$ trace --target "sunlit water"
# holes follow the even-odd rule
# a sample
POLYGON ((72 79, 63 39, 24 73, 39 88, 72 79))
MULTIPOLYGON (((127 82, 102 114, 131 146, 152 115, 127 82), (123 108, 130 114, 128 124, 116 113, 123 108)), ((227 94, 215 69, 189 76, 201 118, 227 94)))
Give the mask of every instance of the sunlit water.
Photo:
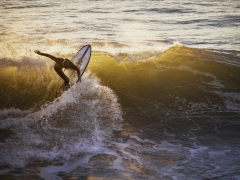
POLYGON ((0 179, 84 179, 88 178, 101 179, 239 179, 240 145, 240 40, 239 30, 240 20, 240 1, 238 1, 150 1, 30 1, 0 1, 0 169, 0 179), (91 60, 86 72, 82 78, 82 82, 77 84, 67 91, 60 98, 55 98, 55 91, 59 78, 53 70, 53 62, 47 58, 36 55, 33 51, 37 49, 56 56, 70 59, 84 44, 91 44, 93 50, 91 60))

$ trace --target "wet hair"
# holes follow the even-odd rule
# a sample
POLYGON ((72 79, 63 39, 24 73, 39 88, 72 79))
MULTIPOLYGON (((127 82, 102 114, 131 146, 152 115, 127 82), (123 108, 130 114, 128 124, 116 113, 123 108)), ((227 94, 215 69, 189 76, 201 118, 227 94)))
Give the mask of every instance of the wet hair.
POLYGON ((68 60, 65 59, 63 62, 63 67, 65 68, 69 68, 69 64, 68 60))

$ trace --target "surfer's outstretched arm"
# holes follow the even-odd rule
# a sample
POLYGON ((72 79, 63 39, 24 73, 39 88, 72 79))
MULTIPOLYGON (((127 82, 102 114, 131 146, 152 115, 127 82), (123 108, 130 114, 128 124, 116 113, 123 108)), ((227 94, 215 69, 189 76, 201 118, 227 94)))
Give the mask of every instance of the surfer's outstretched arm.
POLYGON ((45 56, 52 59, 52 60, 56 62, 59 58, 57 58, 49 54, 40 52, 39 50, 35 50, 34 52, 39 55, 45 56))
POLYGON ((50 58, 54 61, 55 61, 58 66, 57 66, 55 65, 54 69, 56 67, 58 68, 59 65, 59 68, 60 66, 60 71, 59 70, 57 70, 55 69, 56 72, 60 75, 58 76, 62 77, 65 81, 66 83, 67 81, 65 80, 65 78, 66 80, 65 75, 64 76, 64 78, 62 74, 63 74, 65 73, 61 73, 59 74, 60 73, 58 72, 62 71, 61 68, 63 68, 64 66, 63 67, 63 62, 66 60, 69 62, 69 68, 70 68, 77 71, 78 75, 78 79, 77 82, 81 82, 81 80, 80 69, 70 61, 66 59, 59 58, 53 56, 49 54, 40 52, 39 50, 35 50, 34 52, 39 55, 40 55, 50 58))

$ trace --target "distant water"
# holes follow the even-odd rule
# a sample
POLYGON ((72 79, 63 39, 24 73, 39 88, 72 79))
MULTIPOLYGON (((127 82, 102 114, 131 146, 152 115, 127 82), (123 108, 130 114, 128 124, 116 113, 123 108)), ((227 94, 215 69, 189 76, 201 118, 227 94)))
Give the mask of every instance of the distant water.
POLYGON ((11 0, 0 2, 0 156, 0 179, 88 179, 196 179, 240 179, 239 167, 240 157, 240 36, 240 2, 236 0, 223 2, 215 1, 108 1, 46 1, 11 0), (91 60, 82 81, 67 91, 59 98, 55 99, 55 91, 59 78, 54 71, 52 61, 32 53, 36 49, 56 56, 70 59, 84 44, 91 44, 93 50, 91 60))

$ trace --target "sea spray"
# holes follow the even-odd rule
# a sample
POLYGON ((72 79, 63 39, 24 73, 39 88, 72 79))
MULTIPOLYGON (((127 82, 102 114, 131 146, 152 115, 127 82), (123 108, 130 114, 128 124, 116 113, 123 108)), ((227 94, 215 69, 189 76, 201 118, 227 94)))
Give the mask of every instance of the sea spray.
POLYGON ((27 162, 36 160, 62 162, 70 159, 77 155, 84 153, 99 152, 105 146, 105 142, 111 137, 112 131, 121 129, 122 125, 122 113, 115 94, 108 88, 100 85, 98 79, 94 77, 90 77, 89 74, 85 74, 82 79, 82 82, 77 84, 64 93, 62 96, 57 99, 42 106, 41 110, 31 113, 26 116, 13 118, 0 122, 0 128, 3 129, 9 128, 13 133, 13 135, 7 138, 1 145, 1 154, 2 156, 0 164, 10 167, 24 167, 27 162))

